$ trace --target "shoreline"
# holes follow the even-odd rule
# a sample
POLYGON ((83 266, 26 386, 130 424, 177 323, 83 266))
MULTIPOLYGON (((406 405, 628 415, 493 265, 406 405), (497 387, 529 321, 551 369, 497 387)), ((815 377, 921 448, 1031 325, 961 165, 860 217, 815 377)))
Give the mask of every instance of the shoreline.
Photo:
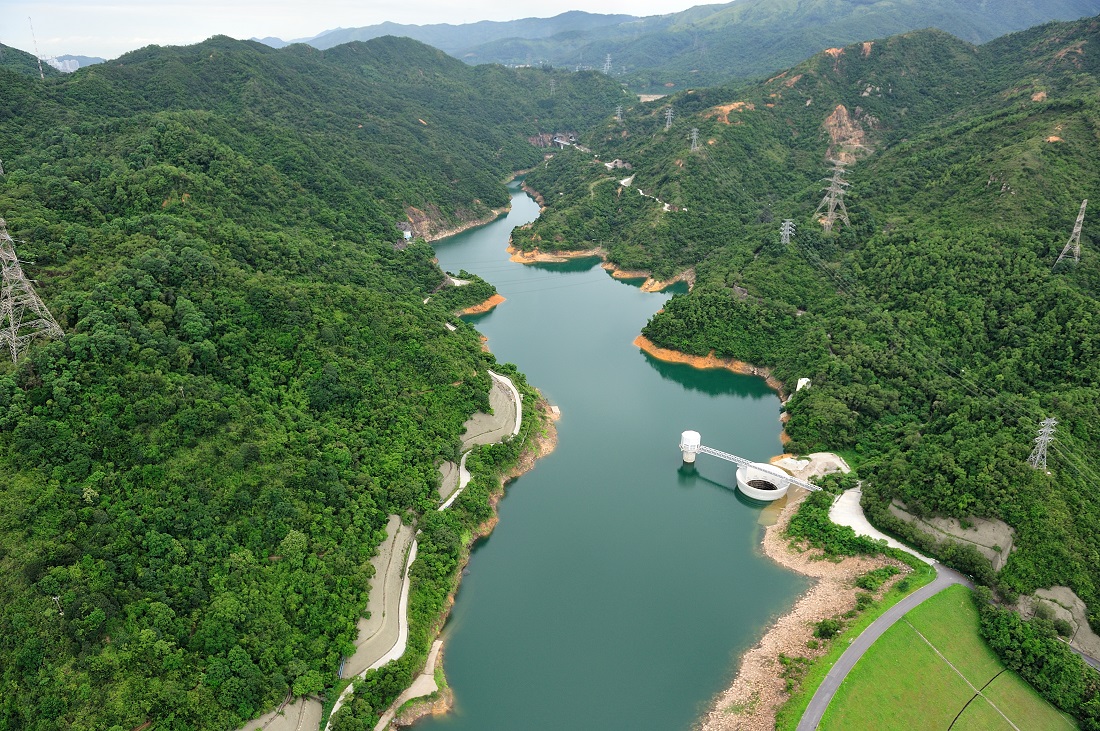
POLYGON ((601 247, 579 250, 561 250, 545 252, 537 248, 527 251, 516 248, 510 241, 506 250, 512 262, 523 264, 546 263, 563 263, 572 259, 594 257, 599 257, 602 261, 601 268, 609 272, 612 277, 619 280, 638 279, 646 279, 641 287, 642 291, 654 293, 662 291, 673 285, 682 281, 687 283, 690 290, 695 284, 695 272, 692 267, 666 280, 659 280, 652 277, 648 270, 624 270, 608 260, 608 252, 601 247))
POLYGON ((640 333, 634 340, 633 344, 654 358, 666 362, 685 364, 700 369, 726 369, 738 374, 756 376, 764 379, 766 384, 779 394, 781 402, 785 403, 789 397, 785 385, 774 376, 770 368, 755 365, 731 358, 720 358, 714 355, 713 349, 707 356, 691 355, 658 346, 640 333))
POLYGON ((816 580, 797 600, 790 610, 774 621, 757 644, 743 654, 737 667, 737 673, 728 686, 717 694, 697 726, 700 731, 772 731, 775 727, 777 711, 789 697, 780 656, 803 657, 815 660, 828 652, 827 642, 812 650, 807 643, 814 639, 814 623, 840 615, 856 607, 856 595, 862 591, 853 585, 854 579, 865 572, 889 564, 903 570, 874 593, 879 597, 912 569, 895 560, 884 557, 850 557, 836 562, 826 559, 820 551, 802 547, 785 537, 785 530, 797 508, 809 493, 799 489, 797 497, 787 502, 774 525, 766 526, 761 548, 766 556, 785 568, 816 580))
MULTIPOLYGON (((441 644, 435 668, 445 678, 445 641, 441 636, 455 602, 455 598, 460 586, 462 573, 468 565, 472 552, 478 543, 489 536, 499 522, 498 504, 506 494, 508 483, 532 470, 539 460, 553 452, 558 442, 556 424, 560 416, 540 393, 534 409, 541 415, 539 432, 519 456, 515 465, 504 474, 490 496, 491 516, 471 532, 470 537, 463 549, 458 569, 460 579, 445 600, 445 607, 433 629, 435 637, 441 644)), ((408 716, 400 712, 390 723, 390 727, 395 728, 411 725, 424 716, 443 715, 451 711, 454 701, 454 693, 446 683, 443 688, 430 695, 421 697, 419 703, 408 709, 408 716)))
POLYGON ((458 312, 459 316, 482 314, 486 313, 507 300, 501 295, 498 293, 492 295, 489 299, 477 305, 474 305, 458 312))
POLYGON ((499 208, 491 209, 490 214, 479 219, 474 219, 458 225, 458 226, 440 231, 428 233, 418 237, 429 243, 453 236, 471 229, 488 224, 493 222, 510 211, 511 207, 509 202, 509 205, 499 208))
MULTIPOLYGON (((562 263, 574 258, 599 257, 603 260, 602 268, 610 272, 612 277, 618 279, 645 279, 641 290, 648 292, 659 292, 681 281, 687 282, 689 290, 694 287, 696 276, 693 266, 666 280, 653 279, 652 272, 645 270, 623 270, 609 260, 609 254, 603 247, 598 246, 583 250, 562 250, 543 252, 538 248, 528 251, 515 248, 510 235, 506 251, 510 254, 510 261, 523 264, 542 263, 562 263)), ((540 217, 547 207, 543 195, 527 184, 526 179, 520 188, 534 199, 540 207, 540 217)))

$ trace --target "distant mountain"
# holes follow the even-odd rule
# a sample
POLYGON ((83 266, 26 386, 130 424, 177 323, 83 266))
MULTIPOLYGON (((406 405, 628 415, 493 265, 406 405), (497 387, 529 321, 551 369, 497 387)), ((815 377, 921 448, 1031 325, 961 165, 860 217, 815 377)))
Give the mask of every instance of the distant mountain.
MULTIPOLYGON (((469 63, 491 63, 601 68, 610 53, 614 73, 636 90, 669 90, 710 85, 761 75, 790 66, 822 49, 929 27, 939 28, 971 43, 982 43, 1005 34, 1052 20, 1072 20, 1100 13, 1100 0, 978 0, 739 0, 725 4, 697 6, 679 13, 644 17, 568 12, 554 17, 465 24, 403 25, 392 23, 329 31, 302 41, 323 49, 353 40, 365 40, 384 35, 406 36, 427 43, 469 63)), ((269 45, 280 47, 280 39, 263 39, 269 45)))
POLYGON ((470 62, 524 63, 531 59, 557 65, 599 67, 610 53, 615 67, 634 88, 702 86, 760 75, 785 68, 822 49, 928 27, 938 28, 973 43, 982 43, 1001 35, 1052 20, 1072 20, 1100 13, 1100 0, 1050 0, 1039 4, 1028 0, 835 0, 742 0, 722 5, 698 6, 673 15, 653 16, 619 24, 540 39, 511 38, 469 46, 459 56, 470 62))
POLYGON ((105 59, 98 57, 65 54, 63 55, 42 59, 47 63, 54 68, 65 73, 70 73, 80 68, 95 64, 104 63, 105 59))
POLYGON ((528 18, 509 21, 482 21, 460 25, 446 24, 413 25, 388 22, 357 28, 339 28, 322 32, 316 36, 295 41, 284 41, 278 38, 252 39, 279 49, 294 42, 305 42, 323 50, 354 40, 364 41, 388 35, 409 37, 437 48, 457 57, 462 57, 471 47, 512 38, 536 40, 548 38, 562 34, 572 34, 602 29, 640 20, 636 16, 595 14, 579 11, 570 11, 551 18, 528 18))

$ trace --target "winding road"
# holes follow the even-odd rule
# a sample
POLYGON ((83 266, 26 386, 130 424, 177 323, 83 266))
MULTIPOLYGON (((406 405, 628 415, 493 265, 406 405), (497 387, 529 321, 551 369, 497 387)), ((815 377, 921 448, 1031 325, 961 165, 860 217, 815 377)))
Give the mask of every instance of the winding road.
POLYGON ((816 731, 829 704, 847 675, 867 650, 894 624, 912 609, 953 584, 963 584, 973 589, 973 583, 965 576, 921 554, 875 529, 866 519, 860 505, 861 490, 857 487, 847 491, 837 498, 830 510, 830 519, 835 523, 852 527, 857 534, 884 541, 889 545, 909 553, 932 566, 938 574, 933 581, 904 598, 886 611, 857 636, 829 671, 812 698, 797 727, 797 731, 816 731))
POLYGON ((973 584, 963 575, 939 563, 933 563, 937 576, 933 581, 909 595, 887 610, 859 635, 831 668, 812 698, 797 727, 797 731, 814 731, 818 726, 828 706, 844 679, 862 656, 880 636, 912 609, 953 584, 963 584, 973 589, 973 584))

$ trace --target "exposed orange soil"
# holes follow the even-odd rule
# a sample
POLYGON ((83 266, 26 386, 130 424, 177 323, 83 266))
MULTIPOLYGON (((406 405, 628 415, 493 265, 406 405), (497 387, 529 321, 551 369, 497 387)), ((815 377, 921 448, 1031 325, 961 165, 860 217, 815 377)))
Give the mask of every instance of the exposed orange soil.
POLYGON ((1047 137, 1045 141, 1049 143, 1060 142, 1064 141, 1062 137, 1052 135, 1052 136, 1047 137))
POLYGON ((1038 91, 1031 96, 1031 100, 1035 102, 1041 102, 1047 99, 1047 93, 1044 91, 1038 91))
POLYGON ((465 315, 481 314, 488 312, 506 300, 501 294, 495 294, 483 303, 462 310, 460 314, 465 315))
POLYGON ((769 368, 756 366, 731 358, 719 358, 711 351, 707 356, 695 356, 657 346, 642 335, 638 335, 632 343, 653 357, 666 362, 680 363, 701 369, 726 369, 739 374, 758 376, 764 378, 767 385, 776 391, 782 400, 787 400, 784 385, 773 376, 769 368))
POLYGON ((569 259, 597 256, 604 257, 605 253, 601 247, 577 251, 567 251, 543 252, 536 248, 530 251, 524 251, 509 245, 506 251, 511 254, 510 261, 526 264, 535 263, 561 263, 569 259))
POLYGON ((841 103, 834 110, 824 121, 823 125, 830 136, 831 143, 828 154, 830 158, 849 164, 854 163, 856 151, 867 149, 867 138, 864 130, 860 122, 852 117, 848 109, 841 103))
POLYGON ((864 58, 869 57, 874 43, 873 41, 867 41, 862 43, 862 54, 864 58))
POLYGON ((756 106, 751 102, 738 101, 729 104, 716 106, 706 112, 704 116, 713 116, 720 122, 729 125, 729 112, 754 111, 756 106))

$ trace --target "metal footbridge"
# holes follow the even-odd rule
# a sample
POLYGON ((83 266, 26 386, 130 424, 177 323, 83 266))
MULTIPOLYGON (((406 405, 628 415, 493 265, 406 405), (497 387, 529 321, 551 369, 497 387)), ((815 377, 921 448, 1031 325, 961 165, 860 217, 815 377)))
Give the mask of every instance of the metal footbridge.
POLYGON ((699 433, 692 431, 684 431, 681 438, 680 446, 685 463, 694 463, 696 454, 706 454, 746 468, 764 469, 775 477, 780 478, 790 484, 796 485, 810 491, 820 491, 821 487, 789 475, 777 467, 755 462, 733 454, 702 445, 699 433))

